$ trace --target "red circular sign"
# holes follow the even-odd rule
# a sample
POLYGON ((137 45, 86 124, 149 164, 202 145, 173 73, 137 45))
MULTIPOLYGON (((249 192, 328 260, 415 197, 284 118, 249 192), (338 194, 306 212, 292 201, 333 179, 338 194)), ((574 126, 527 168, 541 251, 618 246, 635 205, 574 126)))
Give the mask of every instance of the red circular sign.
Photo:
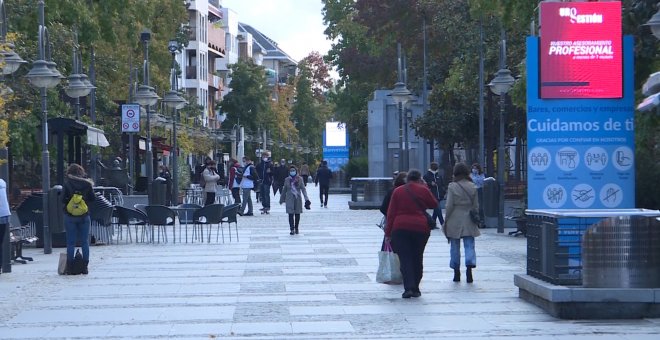
POLYGON ((139 126, 138 123, 133 123, 133 127, 134 129, 138 129, 139 126))
POLYGON ((126 111, 126 116, 129 118, 133 118, 135 116, 135 112, 132 110, 130 109, 126 111))
POLYGON ((129 124, 127 123, 123 123, 123 129, 128 129, 129 128, 129 124))

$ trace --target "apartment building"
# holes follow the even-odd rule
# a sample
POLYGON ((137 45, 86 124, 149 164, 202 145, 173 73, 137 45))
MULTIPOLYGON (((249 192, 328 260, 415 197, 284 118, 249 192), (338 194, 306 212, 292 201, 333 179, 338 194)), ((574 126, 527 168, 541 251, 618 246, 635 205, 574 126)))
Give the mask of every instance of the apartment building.
POLYGON ((212 129, 218 128, 222 120, 213 109, 230 90, 231 74, 229 66, 241 60, 252 59, 256 64, 265 66, 267 72, 269 85, 273 87, 273 99, 277 100, 277 87, 286 84, 288 77, 296 74, 297 62, 281 49, 275 41, 250 25, 239 22, 239 14, 227 7, 222 7, 222 0, 188 0, 186 3, 189 15, 189 23, 191 31, 189 44, 181 54, 176 58, 183 71, 179 81, 180 87, 188 96, 196 98, 197 104, 203 107, 200 117, 201 124, 212 129))
POLYGON ((177 56, 177 61, 183 70, 179 80, 180 87, 189 97, 194 98, 202 108, 199 117, 199 121, 203 126, 214 128, 217 120, 214 110, 216 103, 221 100, 223 90, 225 86, 223 79, 216 71, 221 60, 227 60, 227 34, 225 29, 227 20, 227 12, 221 8, 220 0, 190 0, 186 2, 188 10, 190 31, 189 42, 182 53, 177 56))

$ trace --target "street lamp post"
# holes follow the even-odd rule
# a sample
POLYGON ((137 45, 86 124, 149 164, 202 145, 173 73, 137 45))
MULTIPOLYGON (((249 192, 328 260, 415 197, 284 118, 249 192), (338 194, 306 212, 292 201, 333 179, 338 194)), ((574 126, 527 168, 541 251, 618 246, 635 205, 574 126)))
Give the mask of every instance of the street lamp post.
MULTIPOLYGON (((390 95, 397 107, 399 115, 399 167, 398 171, 407 171, 408 164, 406 159, 404 163, 404 152, 407 158, 407 147, 404 143, 404 112, 404 107, 407 102, 411 99, 412 95, 405 85, 402 81, 398 81, 395 86, 390 95)), ((407 139, 405 142, 407 145, 407 139)))
POLYGON ((65 93, 70 97, 75 99, 74 111, 76 119, 80 119, 80 97, 85 97, 95 88, 89 81, 87 76, 82 71, 82 62, 77 43, 77 32, 74 37, 73 55, 72 62, 72 72, 68 79, 68 85, 65 89, 65 93))
POLYGON ((146 126, 146 145, 146 164, 147 186, 149 201, 151 204, 151 196, 153 177, 153 159, 150 126, 150 106, 155 105, 160 98, 155 92, 153 87, 149 87, 149 61, 148 48, 151 37, 151 33, 147 28, 141 32, 140 38, 143 44, 144 53, 143 64, 143 85, 139 86, 135 96, 135 99, 138 104, 145 107, 147 119, 146 126))
POLYGON ((515 81, 511 74, 510 70, 503 68, 498 71, 495 78, 488 85, 493 93, 499 96, 500 113, 499 118, 499 140, 497 156, 497 173, 499 190, 498 223, 497 233, 504 233, 504 163, 505 154, 504 139, 504 125, 505 103, 505 96, 511 88, 515 81))
MULTIPOLYGON (((2 68, 0 74, 0 83, 4 83, 4 75, 8 75, 13 73, 19 68, 21 64, 26 63, 18 54, 13 51, 14 45, 6 41, 7 27, 6 13, 4 4, 4 0, 0 0, 0 63, 2 63, 2 68)), ((2 272, 9 273, 11 270, 9 232, 6 232, 4 239, 0 238, 0 243, 5 242, 2 246, 3 253, 0 253, 0 265, 2 272)), ((0 176, 7 184, 7 188, 10 188, 9 183, 8 147, 5 144, 0 150, 0 159, 6 160, 0 166, 0 176)), ((0 91, 0 95, 13 93, 9 87, 2 84, 3 88, 0 91)))
POLYGON ((44 1, 40 0, 38 3, 39 24, 38 37, 38 59, 34 61, 31 69, 25 77, 30 81, 31 85, 40 90, 42 115, 42 181, 43 227, 44 253, 48 254, 52 253, 52 239, 49 227, 48 194, 50 185, 49 176, 50 176, 48 142, 48 125, 47 102, 47 89, 57 86, 63 77, 56 68, 56 64, 50 60, 50 44, 47 30, 45 26, 44 1))
POLYGON ((177 91, 178 89, 176 69, 176 53, 179 47, 178 42, 174 40, 169 40, 168 49, 172 56, 171 79, 171 90, 166 93, 163 98, 165 105, 173 110, 173 122, 172 155, 172 168, 173 173, 172 188, 172 195, 175 205, 178 204, 178 171, 177 136, 178 110, 184 107, 188 102, 180 96, 177 91))

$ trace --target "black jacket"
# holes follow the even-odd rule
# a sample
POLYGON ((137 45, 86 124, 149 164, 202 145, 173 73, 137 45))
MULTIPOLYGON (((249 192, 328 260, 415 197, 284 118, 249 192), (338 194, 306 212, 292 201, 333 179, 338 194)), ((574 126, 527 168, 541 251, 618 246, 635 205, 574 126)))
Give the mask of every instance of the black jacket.
POLYGON ((315 184, 319 184, 323 186, 329 186, 330 182, 330 181, 333 177, 332 172, 327 166, 321 166, 317 171, 315 178, 315 184))
POLYGON ((275 168, 274 169, 274 180, 280 184, 283 184, 285 179, 288 175, 288 170, 289 168, 285 165, 281 165, 275 168))
POLYGON ((260 179, 261 179, 263 184, 269 185, 272 183, 273 175, 273 167, 271 162, 269 161, 264 161, 262 160, 256 167, 256 169, 260 179))
POLYGON ((423 178, 427 185, 430 190, 437 200, 442 200, 445 195, 444 183, 443 179, 438 170, 435 174, 431 171, 429 169, 423 177, 423 178), (435 185, 430 184, 435 181, 435 185))
POLYGON ((68 214, 66 210, 66 206, 69 202, 74 193, 78 193, 82 194, 84 200, 90 210, 93 205, 96 197, 92 185, 92 181, 86 178, 82 178, 74 176, 67 175, 64 180, 62 200, 65 213, 68 214))

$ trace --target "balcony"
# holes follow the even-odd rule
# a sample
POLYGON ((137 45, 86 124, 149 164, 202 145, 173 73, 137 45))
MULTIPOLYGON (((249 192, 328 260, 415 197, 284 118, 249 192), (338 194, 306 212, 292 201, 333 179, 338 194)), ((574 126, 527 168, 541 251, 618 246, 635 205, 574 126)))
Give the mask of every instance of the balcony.
POLYGON ((216 23, 208 23, 208 49, 219 57, 225 57, 225 30, 217 26, 220 22, 216 23))
POLYGON ((208 75, 209 83, 209 87, 212 87, 218 90, 221 90, 223 85, 223 81, 221 77, 209 73, 208 75))
POLYGON ((188 36, 189 40, 192 42, 197 40, 197 27, 195 26, 190 26, 190 30, 188 36))
POLYGON ((197 67, 195 66, 187 66, 186 69, 186 79, 197 79, 197 67))

